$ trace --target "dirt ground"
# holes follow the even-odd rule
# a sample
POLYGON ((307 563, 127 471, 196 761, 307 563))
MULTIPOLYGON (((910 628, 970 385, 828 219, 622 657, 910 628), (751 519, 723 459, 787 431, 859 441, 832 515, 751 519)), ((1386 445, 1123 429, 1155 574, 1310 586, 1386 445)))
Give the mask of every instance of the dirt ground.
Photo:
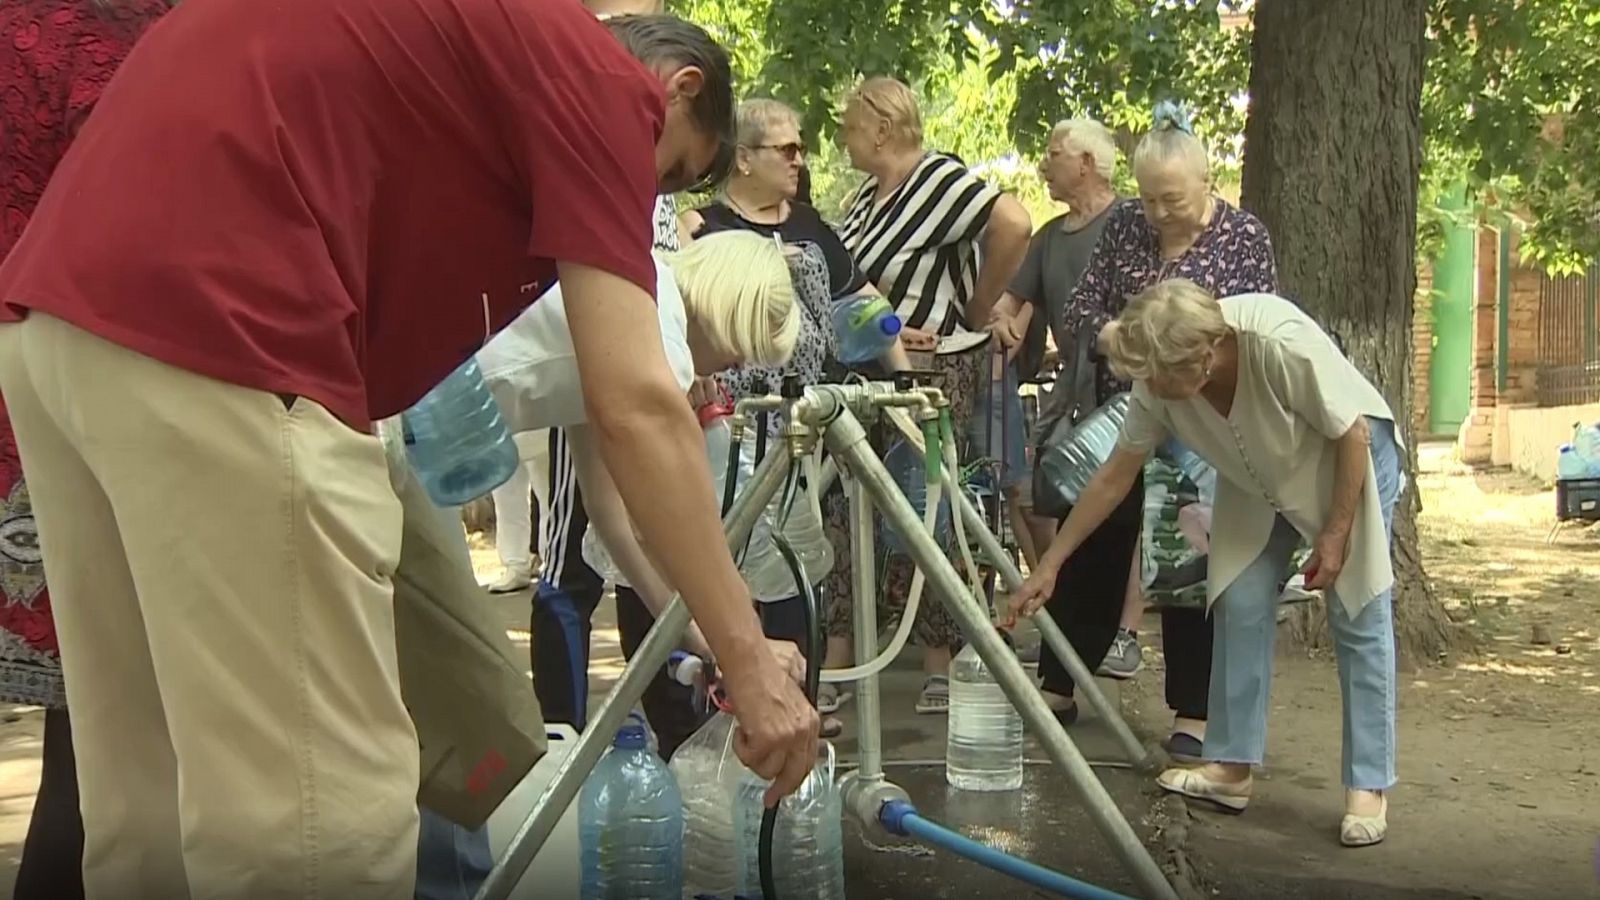
MULTIPOLYGON (((1182 849, 1204 891, 1215 897, 1305 896, 1370 900, 1464 900, 1468 898, 1600 897, 1600 537, 1597 529, 1569 529, 1546 545, 1554 507, 1553 492, 1508 472, 1471 472, 1451 463, 1448 447, 1429 445, 1421 449, 1422 526, 1426 565, 1454 618, 1483 639, 1483 650, 1402 675, 1400 719, 1401 785, 1392 796, 1390 841, 1379 847, 1353 852, 1338 847, 1340 706, 1332 658, 1280 649, 1273 691, 1268 760, 1248 812, 1238 818, 1178 810, 1185 837, 1182 849)), ((40 712, 27 707, 0 707, 0 895, 8 897, 37 782, 40 712)), ((1137 727, 1155 734, 1163 725, 1159 654, 1147 647, 1148 671, 1121 692, 1137 727)), ((615 648, 597 635, 595 676, 602 682, 616 676, 615 648)), ((493 567, 491 552, 477 553, 486 571, 493 567)))

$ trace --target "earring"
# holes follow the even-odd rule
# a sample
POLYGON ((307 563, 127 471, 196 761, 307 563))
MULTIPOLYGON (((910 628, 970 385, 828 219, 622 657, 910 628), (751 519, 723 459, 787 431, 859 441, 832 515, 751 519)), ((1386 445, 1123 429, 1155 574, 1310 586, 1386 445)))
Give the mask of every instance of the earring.
POLYGON ((749 167, 740 167, 740 171, 741 175, 749 176, 750 172, 749 167))

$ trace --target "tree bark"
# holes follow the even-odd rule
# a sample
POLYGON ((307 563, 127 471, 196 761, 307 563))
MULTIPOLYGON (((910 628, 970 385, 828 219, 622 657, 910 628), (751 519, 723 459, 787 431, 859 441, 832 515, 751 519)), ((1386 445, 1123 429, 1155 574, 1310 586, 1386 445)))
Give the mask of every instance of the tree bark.
MULTIPOLYGON (((1427 0, 1259 0, 1256 6, 1241 202, 1264 221, 1274 241, 1282 290, 1339 339, 1352 360, 1386 395, 1408 447, 1408 483, 1415 485, 1415 454, 1409 430, 1409 375, 1415 272, 1417 206, 1422 141, 1420 120, 1427 0)), ((1407 488, 1394 513, 1395 604, 1397 635, 1402 658, 1415 663, 1438 660, 1450 648, 1455 630, 1434 593, 1421 563, 1415 522, 1421 501, 1415 488, 1407 488)), ((1300 622, 1302 635, 1319 644, 1326 641, 1325 622, 1300 622)))

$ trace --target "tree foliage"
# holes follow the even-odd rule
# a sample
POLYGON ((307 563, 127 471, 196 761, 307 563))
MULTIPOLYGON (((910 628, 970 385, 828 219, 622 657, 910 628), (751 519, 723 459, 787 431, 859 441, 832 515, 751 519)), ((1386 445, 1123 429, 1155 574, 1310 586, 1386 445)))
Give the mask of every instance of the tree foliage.
MULTIPOLYGON (((1118 131, 1127 150, 1148 125, 1150 108, 1161 98, 1186 102, 1219 162, 1223 180, 1235 179, 1240 165, 1249 68, 1249 0, 795 0, 677 0, 673 10, 705 25, 731 49, 743 89, 783 99, 801 111, 806 138, 816 147, 833 137, 841 94, 865 75, 892 74, 910 82, 927 98, 930 139, 976 163, 996 158, 971 152, 996 143, 995 154, 1037 155, 1054 121, 1071 116, 1096 117, 1118 131), (990 83, 986 104, 969 106, 975 70, 990 83)), ((1600 253, 1600 0, 1430 0, 1428 67, 1423 103, 1425 158, 1421 232, 1425 247, 1439 232, 1438 197, 1463 185, 1484 204, 1529 221, 1525 247, 1555 271, 1575 271, 1600 253)), ((842 181, 836 155, 824 150, 824 182, 842 181)))

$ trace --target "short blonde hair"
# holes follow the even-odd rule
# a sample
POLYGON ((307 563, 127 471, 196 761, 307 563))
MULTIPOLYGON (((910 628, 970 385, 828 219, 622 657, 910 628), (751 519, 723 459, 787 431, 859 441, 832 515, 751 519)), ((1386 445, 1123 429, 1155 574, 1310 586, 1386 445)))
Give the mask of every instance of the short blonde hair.
POLYGON ((848 95, 845 109, 862 106, 871 113, 888 121, 891 134, 895 140, 909 147, 921 147, 924 139, 922 118, 915 94, 902 82, 889 76, 876 76, 865 80, 848 95))
POLYGON ((773 129, 785 124, 799 126, 799 117, 794 109, 776 99, 756 98, 743 101, 738 104, 736 119, 736 140, 739 145, 749 148, 759 146, 773 129))
POLYGON ((1118 151, 1112 132, 1101 123, 1088 119, 1069 119, 1058 122, 1052 129, 1049 144, 1069 154, 1089 154, 1094 161, 1096 173, 1107 182, 1113 181, 1118 151))
POLYGON ((1105 337, 1103 350, 1114 373, 1125 381, 1146 380, 1165 374, 1185 374, 1201 365, 1205 354, 1230 331, 1220 305, 1213 293, 1186 279, 1168 279, 1150 287, 1132 297, 1105 337))
POLYGON ((687 316, 697 322, 716 350, 752 366, 771 367, 785 364, 793 353, 800 329, 800 314, 784 247, 774 239, 743 230, 714 233, 694 240, 679 252, 663 254, 683 297, 687 316))

